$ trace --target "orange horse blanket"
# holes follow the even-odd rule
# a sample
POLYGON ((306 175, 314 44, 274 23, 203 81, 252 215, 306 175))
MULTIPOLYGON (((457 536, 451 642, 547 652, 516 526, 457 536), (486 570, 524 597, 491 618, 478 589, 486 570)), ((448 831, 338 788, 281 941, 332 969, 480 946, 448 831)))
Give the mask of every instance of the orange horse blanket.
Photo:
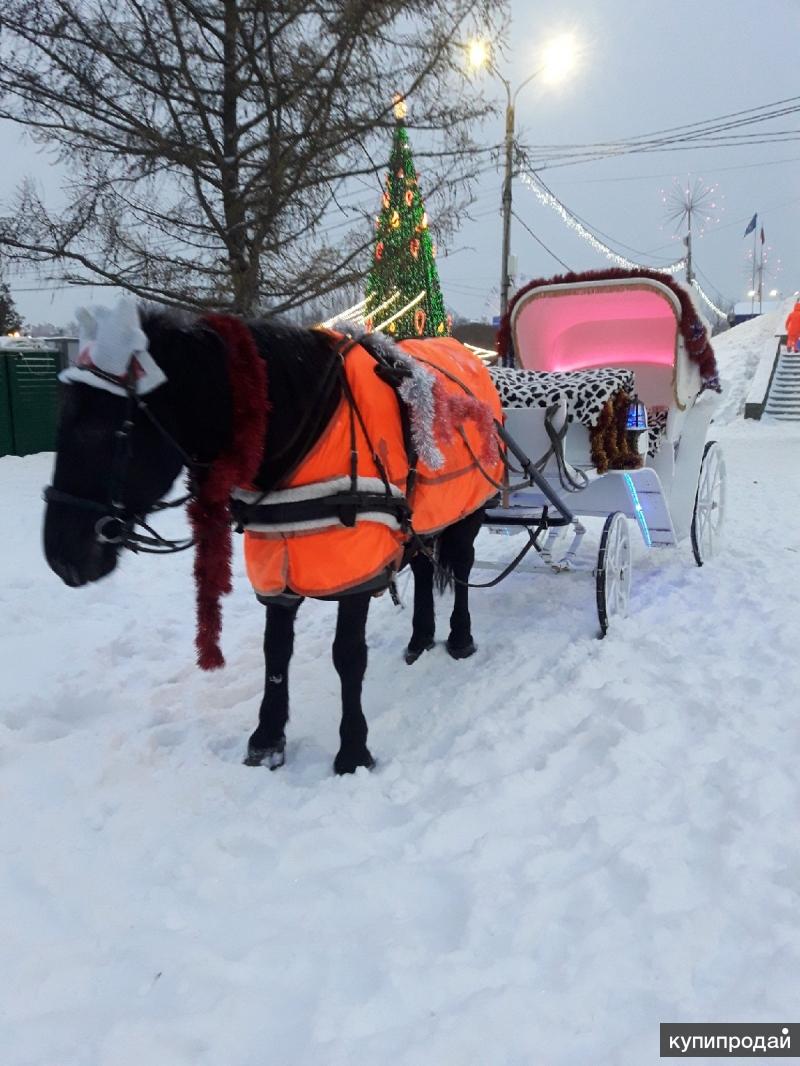
POLYGON ((267 597, 288 593, 317 598, 329 597, 364 587, 385 588, 401 563, 404 548, 413 534, 432 535, 478 509, 495 495, 503 474, 503 463, 492 428, 492 419, 503 420, 500 400, 485 366, 464 346, 452 338, 403 341, 398 347, 434 375, 436 445, 444 461, 437 468, 418 461, 416 478, 407 493, 409 469, 397 393, 376 374, 376 359, 358 343, 344 355, 344 372, 362 422, 352 416, 350 403, 344 391, 333 418, 299 466, 267 496, 239 491, 240 498, 250 496, 268 504, 327 498, 352 488, 351 438, 356 437, 358 491, 386 493, 385 474, 393 497, 408 499, 412 527, 388 513, 359 512, 352 526, 330 517, 277 524, 247 523, 245 529, 245 556, 248 576, 258 596, 267 597))

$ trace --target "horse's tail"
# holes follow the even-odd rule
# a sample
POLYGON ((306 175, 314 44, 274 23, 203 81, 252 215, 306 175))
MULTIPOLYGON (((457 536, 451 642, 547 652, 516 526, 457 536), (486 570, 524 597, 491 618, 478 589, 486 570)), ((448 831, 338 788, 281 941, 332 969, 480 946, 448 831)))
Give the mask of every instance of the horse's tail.
POLYGON ((467 582, 474 562, 474 543, 482 524, 485 508, 481 506, 473 512, 444 529, 436 536, 433 546, 434 570, 434 587, 439 594, 454 587, 456 581, 467 582))
POLYGON ((434 572, 434 587, 436 591, 440 595, 454 587, 455 579, 454 568, 455 558, 452 548, 452 538, 447 536, 448 530, 443 530, 435 539, 433 546, 434 572))

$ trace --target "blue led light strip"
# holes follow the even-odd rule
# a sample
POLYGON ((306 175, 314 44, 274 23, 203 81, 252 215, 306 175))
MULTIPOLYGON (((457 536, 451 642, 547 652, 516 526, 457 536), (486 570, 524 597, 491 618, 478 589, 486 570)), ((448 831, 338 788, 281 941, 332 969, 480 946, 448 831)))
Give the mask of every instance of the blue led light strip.
POLYGON ((641 529, 645 542, 648 547, 652 547, 652 540, 645 516, 633 481, 629 474, 625 472, 624 477, 627 484, 637 520, 641 529))

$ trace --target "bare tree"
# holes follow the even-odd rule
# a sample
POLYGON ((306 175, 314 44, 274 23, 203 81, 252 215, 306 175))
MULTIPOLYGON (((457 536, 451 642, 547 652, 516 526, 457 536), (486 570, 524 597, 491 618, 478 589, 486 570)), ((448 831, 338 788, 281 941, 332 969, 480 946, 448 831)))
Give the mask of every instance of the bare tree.
POLYGON ((472 26, 498 24, 504 5, 482 0, 5 0, 0 22, 0 115, 23 125, 37 141, 54 147, 69 176, 66 210, 53 212, 29 180, 18 191, 16 201, 0 208, 0 236, 7 258, 51 264, 67 282, 121 286, 140 296, 173 305, 251 313, 257 310, 287 311, 361 277, 393 124, 392 97, 396 91, 408 97, 428 198, 439 190, 449 197, 489 160, 471 141, 471 128, 490 109, 462 77, 463 57, 459 44, 472 26))

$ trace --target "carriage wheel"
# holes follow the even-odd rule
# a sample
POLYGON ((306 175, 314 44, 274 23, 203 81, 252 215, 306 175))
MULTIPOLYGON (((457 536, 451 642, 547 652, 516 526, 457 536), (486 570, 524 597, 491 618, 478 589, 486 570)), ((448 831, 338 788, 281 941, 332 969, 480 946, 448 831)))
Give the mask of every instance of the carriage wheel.
POLYGON ((596 573, 596 593, 598 614, 601 630, 601 636, 605 636, 613 619, 627 614, 631 580, 631 547, 626 516, 620 512, 613 512, 605 521, 600 543, 596 573))
POLYGON ((720 547, 725 510, 725 491, 726 472, 724 456, 720 445, 714 441, 708 441, 705 446, 698 481, 698 485, 691 527, 691 543, 697 565, 701 566, 716 555, 720 547))

